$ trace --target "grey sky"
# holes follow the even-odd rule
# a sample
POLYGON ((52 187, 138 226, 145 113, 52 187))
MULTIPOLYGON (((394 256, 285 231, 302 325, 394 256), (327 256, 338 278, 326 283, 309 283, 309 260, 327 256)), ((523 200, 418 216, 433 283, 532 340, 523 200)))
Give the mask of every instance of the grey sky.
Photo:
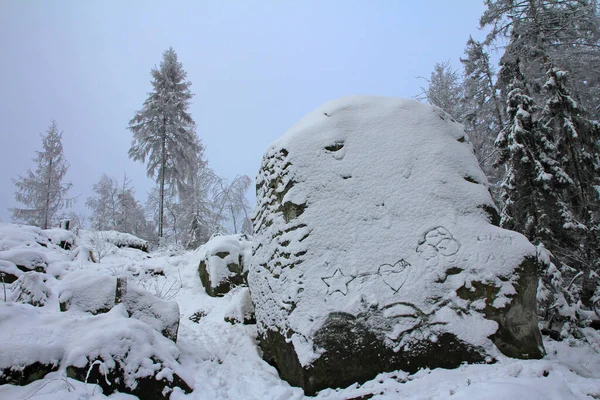
POLYGON ((11 179, 34 167, 31 159, 41 147, 39 136, 54 118, 64 132, 63 141, 66 157, 71 166, 68 177, 75 185, 71 193, 80 196, 75 211, 87 212, 84 203, 102 172, 121 180, 124 172, 133 180, 137 198, 143 202, 153 182, 145 176, 145 166, 127 159, 132 134, 126 128, 129 120, 141 106, 150 88, 150 69, 160 62, 162 52, 170 46, 174 47, 191 81, 195 96, 191 109, 211 167, 220 175, 231 179, 237 174, 246 174, 254 178, 266 147, 306 113, 327 101, 347 94, 368 94, 407 97, 415 96, 423 84, 416 76, 428 76, 435 62, 449 60, 456 67, 470 33, 479 39, 478 20, 484 9, 481 0, 373 1, 56 1, 0 0, 0 188, 0 219, 10 221, 8 207, 16 206, 11 179))

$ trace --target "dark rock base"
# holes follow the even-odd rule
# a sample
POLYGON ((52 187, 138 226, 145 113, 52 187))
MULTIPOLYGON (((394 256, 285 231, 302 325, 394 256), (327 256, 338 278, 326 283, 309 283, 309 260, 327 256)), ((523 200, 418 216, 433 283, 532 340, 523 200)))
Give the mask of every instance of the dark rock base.
POLYGON ((100 371, 100 366, 96 363, 91 369, 87 366, 83 368, 67 367, 67 376, 73 379, 85 382, 99 385, 102 389, 104 394, 108 395, 117 391, 130 394, 137 396, 141 399, 169 399, 171 390, 164 391, 165 388, 171 388, 178 387, 186 393, 191 393, 192 389, 178 376, 174 374, 172 383, 165 378, 158 380, 153 376, 140 378, 136 379, 137 386, 133 389, 126 386, 123 377, 123 371, 120 366, 114 370, 110 370, 105 377, 100 371))
POLYGON ((473 363, 484 363, 486 358, 484 352, 459 340, 453 335, 446 333, 439 336, 436 342, 421 342, 407 351, 395 352, 390 348, 365 325, 350 314, 342 313, 333 313, 315 335, 315 345, 326 350, 324 354, 307 367, 302 367, 291 342, 287 342, 283 335, 275 331, 269 331, 260 338, 263 358, 278 370, 281 377, 292 385, 302 387, 307 395, 314 395, 317 391, 327 388, 346 387, 357 382, 362 383, 374 378, 379 373, 400 370, 413 373, 426 366, 430 368, 456 368, 464 362, 473 363))

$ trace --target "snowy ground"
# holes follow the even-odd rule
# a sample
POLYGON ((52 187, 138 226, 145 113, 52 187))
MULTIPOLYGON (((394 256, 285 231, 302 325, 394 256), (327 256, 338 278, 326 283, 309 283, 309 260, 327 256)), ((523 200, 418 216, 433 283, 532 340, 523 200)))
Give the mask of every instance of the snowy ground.
MULTIPOLYGON (((224 318, 239 297, 239 289, 221 298, 211 298, 205 294, 198 275, 198 263, 202 256, 201 251, 152 253, 150 258, 139 250, 115 248, 113 253, 105 256, 100 264, 80 260, 61 264, 66 274, 87 269, 107 275, 120 275, 138 271, 162 270, 165 275, 147 276, 139 283, 150 291, 166 297, 172 296, 179 303, 181 319, 177 344, 184 373, 182 377, 188 381, 194 392, 186 395, 178 389, 173 392, 170 399, 303 399, 304 395, 301 389, 290 386, 279 378, 276 370, 261 359, 260 350, 257 346, 255 325, 229 324, 224 318), (190 320, 191 315, 200 311, 205 314, 197 323, 190 320)), ((377 399, 579 399, 600 398, 600 334, 590 329, 586 331, 587 340, 568 343, 545 341, 548 356, 542 360, 528 361, 504 359, 493 365, 466 365, 454 370, 424 370, 412 375, 401 372, 383 373, 371 381, 344 389, 322 391, 315 397, 319 399, 349 399, 371 395, 377 399)), ((0 399, 106 399, 99 387, 66 378, 63 372, 57 371, 24 387, 8 385, 0 386, 0 399)), ((131 399, 136 397, 122 394, 112 394, 110 399, 131 399)), ((55 298, 42 308, 58 307, 55 298)), ((4 331, 12 328, 5 324, 0 326, 4 331)), ((47 257, 59 260, 56 254, 47 257)))

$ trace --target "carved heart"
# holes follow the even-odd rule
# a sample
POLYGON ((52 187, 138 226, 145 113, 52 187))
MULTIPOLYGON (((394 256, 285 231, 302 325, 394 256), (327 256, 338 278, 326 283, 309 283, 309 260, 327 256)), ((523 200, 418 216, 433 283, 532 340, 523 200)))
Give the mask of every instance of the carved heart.
POLYGON ((394 291, 396 294, 406 282, 408 277, 408 268, 412 265, 402 259, 392 265, 390 264, 383 264, 379 267, 378 272, 384 283, 394 291))

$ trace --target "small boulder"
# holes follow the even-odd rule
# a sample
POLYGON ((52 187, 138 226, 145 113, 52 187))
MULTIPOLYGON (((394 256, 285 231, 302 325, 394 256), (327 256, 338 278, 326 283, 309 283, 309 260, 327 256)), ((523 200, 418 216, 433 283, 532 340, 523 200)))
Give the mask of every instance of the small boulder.
POLYGON ((227 235, 225 236, 216 236, 200 248, 202 258, 199 264, 199 276, 207 294, 212 297, 221 296, 230 291, 232 287, 247 284, 247 270, 245 263, 248 258, 251 246, 245 235, 227 235))
POLYGON ((115 295, 117 282, 117 278, 112 276, 95 275, 83 273, 76 273, 68 275, 61 285, 58 298, 61 312, 73 309, 94 314, 106 313, 111 310, 115 303, 115 295))

